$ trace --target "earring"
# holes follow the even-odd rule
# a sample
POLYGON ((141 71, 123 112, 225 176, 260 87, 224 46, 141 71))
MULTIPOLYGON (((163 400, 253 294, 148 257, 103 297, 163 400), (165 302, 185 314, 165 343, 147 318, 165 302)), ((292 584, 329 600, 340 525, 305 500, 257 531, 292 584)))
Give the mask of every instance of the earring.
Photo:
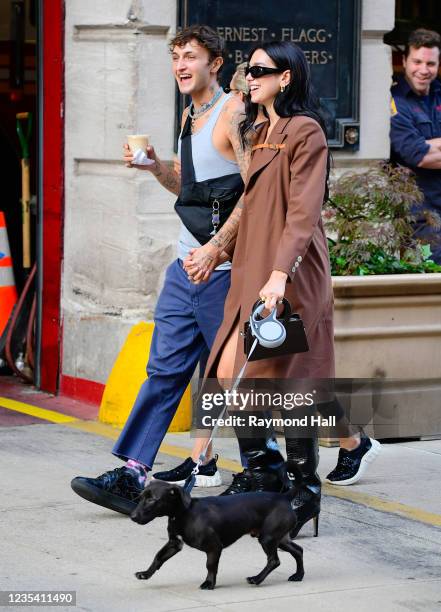
POLYGON ((285 90, 285 85, 281 84, 280 89, 280 90, 282 94, 285 90))

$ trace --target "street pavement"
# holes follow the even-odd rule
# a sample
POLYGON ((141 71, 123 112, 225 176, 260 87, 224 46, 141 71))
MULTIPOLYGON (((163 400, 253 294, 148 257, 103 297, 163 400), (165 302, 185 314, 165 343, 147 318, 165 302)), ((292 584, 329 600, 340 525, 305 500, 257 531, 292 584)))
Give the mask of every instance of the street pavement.
MULTIPOLYGON (((286 581, 296 568, 290 554, 280 552, 281 565, 258 587, 248 585, 245 577, 259 572, 265 564, 265 556, 256 539, 245 537, 223 552, 215 591, 201 591, 198 587, 205 578, 205 554, 186 546, 148 581, 137 581, 133 573, 147 568, 156 552, 167 540, 166 519, 158 519, 145 526, 136 525, 129 518, 98 507, 76 496, 69 486, 74 475, 97 475, 121 463, 109 454, 118 431, 83 420, 59 425, 28 416, 21 419, 10 409, 0 412, 1 506, 0 515, 0 589, 5 590, 76 590, 76 609, 97 612, 158 612, 186 610, 230 612, 327 611, 441 611, 441 441, 409 442, 385 445, 363 481, 351 487, 325 487, 318 538, 312 537, 312 524, 305 525, 297 540, 304 549, 305 577, 301 584, 286 581)), ((189 434, 169 434, 155 467, 166 470, 184 458, 193 442, 189 434)), ((234 467, 238 457, 235 440, 221 437, 215 444, 225 466, 234 467)), ((321 448, 320 472, 323 477, 335 464, 338 449, 321 448)), ((231 480, 231 470, 222 469, 225 485, 231 480)), ((207 494, 207 490, 194 489, 194 495, 207 494)), ((221 487, 210 490, 210 494, 221 493, 221 487)), ((15 605, 3 609, 16 610, 15 605)))

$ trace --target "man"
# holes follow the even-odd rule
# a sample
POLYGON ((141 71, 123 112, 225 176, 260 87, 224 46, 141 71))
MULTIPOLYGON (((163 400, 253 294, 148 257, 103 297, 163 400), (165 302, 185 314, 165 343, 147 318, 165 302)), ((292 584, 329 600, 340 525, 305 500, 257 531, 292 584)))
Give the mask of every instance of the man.
POLYGON ((420 214, 415 224, 415 235, 429 242, 431 247, 433 260, 441 264, 441 196, 441 84, 437 77, 439 66, 441 43, 441 37, 438 33, 423 29, 418 29, 410 34, 403 59, 404 73, 391 88, 391 128, 390 132, 392 160, 411 169, 415 172, 417 183, 424 195, 425 218, 420 214))
MULTIPOLYGON (((242 191, 249 155, 241 148, 237 126, 242 117, 243 105, 239 98, 224 93, 217 81, 223 64, 224 41, 208 26, 192 26, 180 32, 170 43, 173 72, 181 93, 191 96, 192 103, 183 113, 180 145, 182 177, 176 171, 160 160, 151 146, 147 150, 149 165, 136 165, 126 145, 124 158, 128 166, 151 172, 164 187, 179 197, 175 207, 183 222, 178 242, 178 259, 169 266, 155 312, 155 327, 147 370, 149 377, 142 386, 127 422, 113 450, 113 454, 126 461, 125 465, 105 473, 96 478, 77 477, 72 480, 72 489, 82 497, 97 504, 128 515, 136 505, 135 501, 142 490, 159 448, 184 392, 200 359, 206 358, 223 317, 223 308, 230 281, 230 264, 224 249, 236 233, 242 206, 241 199, 222 226, 222 204, 219 216, 208 200, 193 207, 193 195, 199 196, 200 187, 210 181, 235 186, 236 202, 242 191), (196 250, 192 264, 195 271, 199 270, 198 249, 201 245, 200 233, 193 228, 195 215, 197 224, 208 211, 208 226, 203 242, 216 239, 217 254, 215 263, 202 253, 202 263, 211 262, 209 281, 201 284, 192 284, 192 274, 184 270, 183 261, 196 250)), ((200 474, 220 485, 215 459, 200 468, 200 474)))

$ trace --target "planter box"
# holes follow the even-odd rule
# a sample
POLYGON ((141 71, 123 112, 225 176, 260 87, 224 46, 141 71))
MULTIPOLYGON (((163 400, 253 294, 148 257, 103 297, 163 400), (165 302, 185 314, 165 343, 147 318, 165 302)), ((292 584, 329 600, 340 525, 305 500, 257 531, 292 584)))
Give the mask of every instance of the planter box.
POLYGON ((351 396, 351 414, 358 411, 375 413, 373 421, 373 432, 376 438, 441 437, 441 274, 410 274, 406 275, 385 275, 358 277, 334 277, 336 370, 337 378, 375 379, 374 384, 370 381, 360 381, 354 385, 360 390, 351 396))

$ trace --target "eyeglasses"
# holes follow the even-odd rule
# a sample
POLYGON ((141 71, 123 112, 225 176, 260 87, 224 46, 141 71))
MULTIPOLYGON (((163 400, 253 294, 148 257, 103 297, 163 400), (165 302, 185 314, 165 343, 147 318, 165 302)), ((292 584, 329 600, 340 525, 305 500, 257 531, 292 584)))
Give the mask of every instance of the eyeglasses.
POLYGON ((258 65, 252 66, 247 65, 245 68, 245 75, 246 77, 249 73, 253 79, 262 77, 266 75, 280 73, 283 71, 277 68, 272 68, 258 65))

